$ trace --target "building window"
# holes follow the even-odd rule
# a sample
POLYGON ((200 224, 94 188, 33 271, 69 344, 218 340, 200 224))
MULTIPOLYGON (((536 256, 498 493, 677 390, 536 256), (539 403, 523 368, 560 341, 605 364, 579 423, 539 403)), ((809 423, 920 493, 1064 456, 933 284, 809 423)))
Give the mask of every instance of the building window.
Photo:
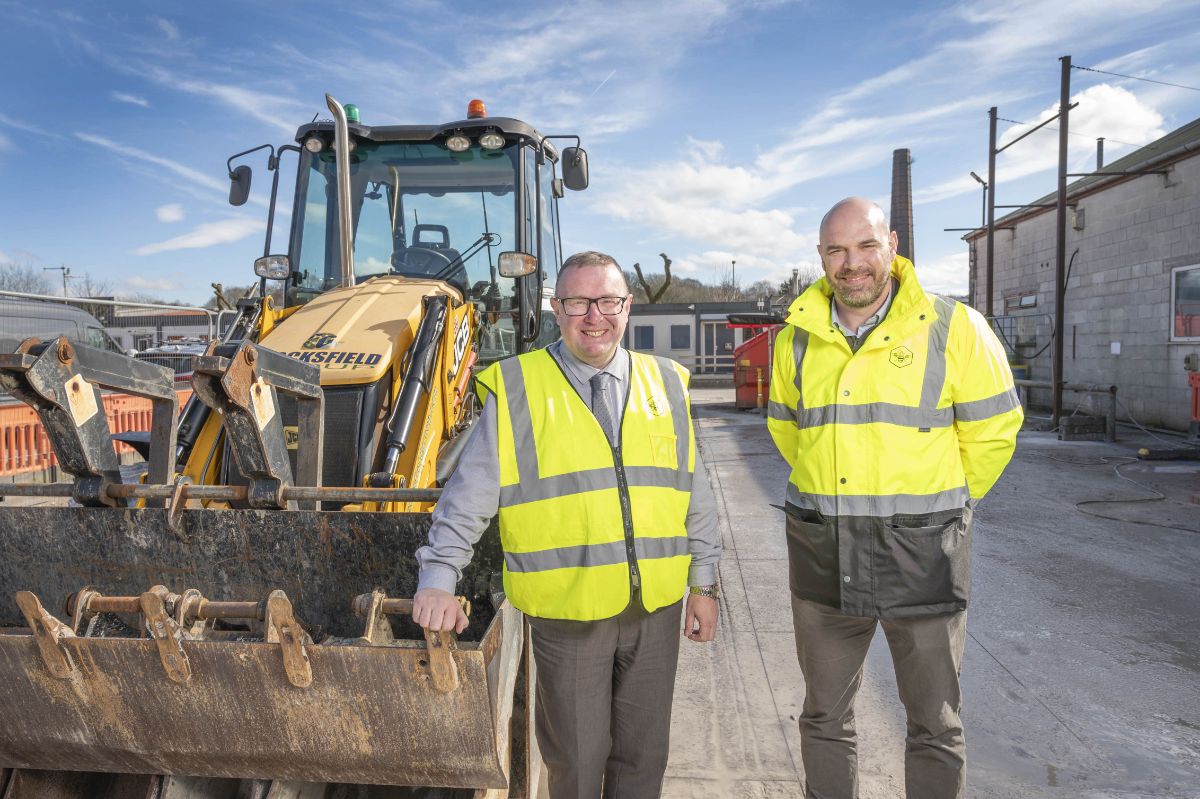
POLYGON ((1037 294, 1024 294, 1006 297, 1005 302, 1006 313, 1010 314, 1037 307, 1037 294))
POLYGON ((1200 341, 1200 264, 1176 268, 1172 271, 1171 294, 1172 325, 1171 330, 1171 341, 1200 341))
POLYGON ((651 326, 644 326, 640 325, 634 327, 634 349, 639 351, 654 350, 654 328, 651 326))
POLYGON ((687 325, 670 325, 671 347, 672 350, 687 350, 691 348, 690 334, 692 329, 687 325))

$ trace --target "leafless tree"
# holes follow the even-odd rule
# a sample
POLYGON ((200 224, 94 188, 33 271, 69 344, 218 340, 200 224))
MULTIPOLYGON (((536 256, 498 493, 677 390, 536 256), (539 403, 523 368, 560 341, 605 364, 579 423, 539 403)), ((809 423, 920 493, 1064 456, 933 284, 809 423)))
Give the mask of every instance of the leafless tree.
POLYGON ((638 281, 645 292, 648 304, 655 304, 660 300, 670 287, 672 278, 670 269, 672 261, 665 253, 659 253, 664 263, 664 278, 658 286, 653 289, 641 270, 640 262, 634 264, 634 268, 638 281))
POLYGON ((39 294, 48 294, 50 290, 49 282, 43 273, 28 263, 11 262, 0 263, 0 289, 10 291, 39 294))

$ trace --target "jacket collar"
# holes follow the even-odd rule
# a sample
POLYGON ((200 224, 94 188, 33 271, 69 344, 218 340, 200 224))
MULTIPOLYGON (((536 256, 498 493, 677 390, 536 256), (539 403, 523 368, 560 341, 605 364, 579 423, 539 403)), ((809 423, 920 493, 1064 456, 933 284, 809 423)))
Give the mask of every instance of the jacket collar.
MULTIPOLYGON (((919 284, 912 261, 897 255, 892 262, 890 274, 898 281, 899 287, 892 299, 892 304, 880 327, 895 330, 897 335, 902 335, 913 323, 930 325, 936 317, 932 303, 919 284)), ((827 279, 823 277, 807 288, 790 306, 786 322, 827 340, 845 342, 844 337, 831 324, 832 289, 827 279)), ((866 345, 872 344, 873 335, 866 345)))

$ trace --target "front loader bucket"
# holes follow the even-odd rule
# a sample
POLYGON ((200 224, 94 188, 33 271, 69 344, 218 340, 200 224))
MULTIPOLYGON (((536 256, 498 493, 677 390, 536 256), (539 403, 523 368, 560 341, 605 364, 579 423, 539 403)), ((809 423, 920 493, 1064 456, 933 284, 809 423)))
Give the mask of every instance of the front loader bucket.
MULTIPOLYGON (((523 618, 505 601, 493 612, 482 588, 465 641, 435 652, 407 620, 393 625, 376 617, 365 622, 351 610, 357 596, 412 595, 416 576, 412 552, 424 541, 429 515, 303 511, 187 510, 173 533, 165 510, 0 507, 0 768, 66 770, 499 789, 507 786, 512 703, 523 638, 523 618), (266 599, 266 629, 214 629, 194 637, 167 617, 153 615, 167 589, 146 590, 156 583, 177 591, 196 589, 216 605, 266 599), (145 616, 112 614, 112 624, 72 630, 61 603, 86 585, 113 601, 139 600, 145 616), (109 637, 123 622, 140 637, 109 637), (154 635, 157 617, 177 634, 154 635)), ((492 534, 463 585, 486 585, 499 553, 492 534)))

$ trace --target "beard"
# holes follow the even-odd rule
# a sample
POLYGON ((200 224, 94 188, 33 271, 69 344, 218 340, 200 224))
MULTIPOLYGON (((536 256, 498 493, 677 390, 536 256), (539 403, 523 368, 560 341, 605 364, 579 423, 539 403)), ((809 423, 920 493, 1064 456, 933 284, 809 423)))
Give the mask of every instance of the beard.
POLYGON ((869 307, 880 298, 888 286, 890 279, 890 271, 884 271, 877 279, 858 287, 850 288, 842 285, 839 281, 835 281, 833 287, 836 298, 844 306, 850 308, 860 308, 869 307))

